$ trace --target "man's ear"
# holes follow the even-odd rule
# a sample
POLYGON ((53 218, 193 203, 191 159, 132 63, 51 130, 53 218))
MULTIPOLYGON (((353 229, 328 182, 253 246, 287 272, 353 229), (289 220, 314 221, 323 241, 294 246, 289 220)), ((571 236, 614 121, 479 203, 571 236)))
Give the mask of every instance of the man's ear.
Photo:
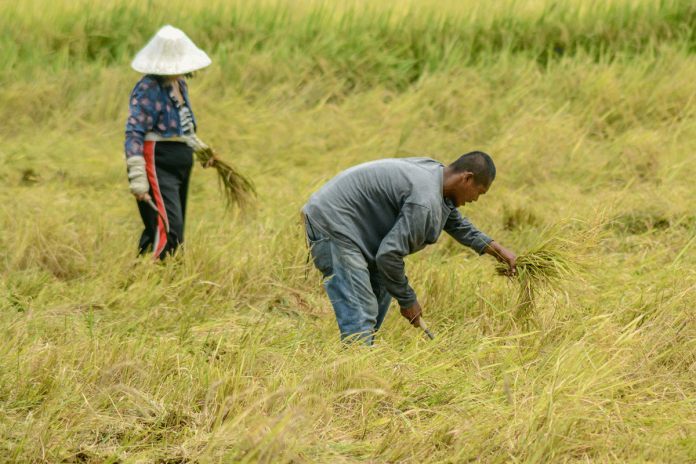
POLYGON ((462 173, 462 177, 461 181, 464 183, 468 182, 470 180, 474 181, 474 174, 470 172, 464 172, 466 173, 462 173))

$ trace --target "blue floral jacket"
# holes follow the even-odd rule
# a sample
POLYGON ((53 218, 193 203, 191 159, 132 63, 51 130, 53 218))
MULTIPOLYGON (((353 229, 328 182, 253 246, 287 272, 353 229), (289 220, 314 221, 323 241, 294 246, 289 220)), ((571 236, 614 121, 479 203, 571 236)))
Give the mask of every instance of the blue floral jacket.
MULTIPOLYGON (((158 77, 153 75, 145 75, 136 85, 131 95, 129 109, 129 114, 126 126, 125 154, 127 158, 134 156, 143 156, 143 148, 145 135, 149 132, 154 132, 166 138, 183 135, 178 112, 171 100, 169 94, 169 86, 163 85, 158 77)), ((187 85, 183 78, 179 80, 180 90, 193 119, 194 129, 195 131, 196 125, 188 96, 187 85)))

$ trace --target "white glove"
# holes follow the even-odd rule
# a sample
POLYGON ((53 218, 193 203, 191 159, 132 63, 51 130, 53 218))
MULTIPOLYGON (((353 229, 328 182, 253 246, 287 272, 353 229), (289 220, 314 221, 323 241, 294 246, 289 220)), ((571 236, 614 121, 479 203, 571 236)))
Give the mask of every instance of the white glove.
POLYGON ((130 183, 130 192, 135 195, 149 192, 149 184, 146 171, 146 166, 144 158, 140 156, 132 156, 127 159, 128 176, 130 183))
POLYGON ((198 138, 196 134, 192 134, 192 135, 186 137, 186 144, 193 149, 194 152, 198 152, 208 148, 208 146, 198 138))

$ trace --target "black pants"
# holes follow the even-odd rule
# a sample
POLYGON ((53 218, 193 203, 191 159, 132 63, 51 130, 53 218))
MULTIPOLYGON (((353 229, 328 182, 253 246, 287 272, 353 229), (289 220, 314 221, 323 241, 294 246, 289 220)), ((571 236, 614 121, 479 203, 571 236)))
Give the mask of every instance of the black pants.
POLYGON ((149 194, 157 208, 157 211, 147 202, 138 202, 139 211, 145 227, 140 240, 139 249, 139 254, 145 254, 151 249, 154 253, 154 259, 163 259, 169 254, 174 253, 178 246, 184 242, 184 229, 188 187, 193 161, 193 150, 184 143, 180 142, 158 142, 146 141, 144 147, 144 155, 150 188, 149 194))

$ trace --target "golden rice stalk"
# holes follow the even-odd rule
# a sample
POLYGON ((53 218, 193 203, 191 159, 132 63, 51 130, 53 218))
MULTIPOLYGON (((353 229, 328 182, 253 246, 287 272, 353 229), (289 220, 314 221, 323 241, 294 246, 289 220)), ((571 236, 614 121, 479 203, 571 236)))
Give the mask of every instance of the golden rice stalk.
MULTIPOLYGON (((564 237, 571 225, 569 220, 559 222, 550 227, 540 238, 538 242, 522 253, 517 257, 516 264, 517 276, 511 277, 519 286, 519 292, 517 300, 517 308, 513 316, 517 319, 527 316, 534 307, 536 298, 540 290, 562 291, 564 282, 582 280, 583 275, 591 271, 590 260, 592 251, 597 247, 606 223, 604 216, 600 214, 583 228, 564 237)), ((507 263, 498 263, 494 269, 497 275, 510 277, 509 273, 510 269, 507 263)))
POLYGON ((213 167, 217 170, 218 176, 226 206, 228 208, 235 204, 243 213, 251 205, 252 201, 257 195, 255 187, 252 181, 247 177, 241 173, 232 165, 215 156, 211 148, 207 147, 196 152, 196 156, 200 163, 204 165, 214 158, 213 167))

